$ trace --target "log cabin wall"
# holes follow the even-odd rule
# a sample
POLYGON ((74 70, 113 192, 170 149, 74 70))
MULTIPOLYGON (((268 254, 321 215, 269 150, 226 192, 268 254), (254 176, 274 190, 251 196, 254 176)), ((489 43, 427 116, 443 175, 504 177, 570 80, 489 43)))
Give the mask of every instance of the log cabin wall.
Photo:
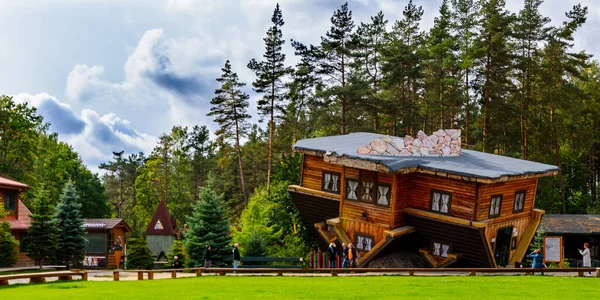
POLYGON ((305 154, 303 159, 302 178, 301 186, 309 188, 316 190, 322 190, 322 181, 323 171, 329 171, 333 172, 342 173, 342 166, 334 164, 324 162, 323 158, 315 156, 307 155, 305 154))
MULTIPOLYGON (((408 185, 398 188, 399 190, 408 189, 406 193, 400 192, 401 197, 398 201, 405 201, 407 205, 404 207, 410 207, 426 211, 430 211, 430 200, 432 190, 435 190, 450 193, 451 195, 450 215, 456 217, 466 219, 472 219, 475 207, 476 189, 476 183, 468 182, 422 174, 414 174, 407 174, 412 177, 408 185)), ((405 183, 407 179, 399 179, 405 183)))
MULTIPOLYGON (((513 232, 511 241, 511 248, 509 257, 509 261, 511 260, 531 220, 531 216, 526 216, 526 217, 514 220, 507 221, 499 223, 491 224, 486 228, 485 235, 487 240, 492 247, 492 251, 495 252, 495 239, 497 235, 498 229, 513 226, 513 232), (512 240, 515 239, 515 241, 512 240)), ((526 241, 524 242, 528 243, 531 241, 526 241)))
POLYGON ((410 198, 410 192, 412 184, 413 174, 402 174, 395 177, 393 207, 393 217, 391 227, 394 228, 400 227, 405 225, 404 210, 407 206, 410 198))
POLYGON ((491 184, 480 185, 479 192, 479 202, 476 220, 486 220, 490 219, 490 224, 502 223, 511 220, 524 218, 532 214, 534 206, 534 202, 537 184, 537 178, 529 179, 491 184), (497 195, 502 195, 499 217, 490 218, 490 213, 491 197, 497 195), (522 212, 514 212, 514 207, 516 194, 521 191, 525 191, 525 195, 524 206, 522 212))
MULTIPOLYGON (((356 245, 357 241, 356 235, 357 233, 369 236, 372 236, 374 241, 373 246, 377 245, 381 241, 385 238, 384 236, 384 232, 387 228, 375 224, 345 219, 342 219, 342 225, 346 232, 352 243, 356 245)), ((360 251, 358 252, 362 255, 368 252, 360 251)))

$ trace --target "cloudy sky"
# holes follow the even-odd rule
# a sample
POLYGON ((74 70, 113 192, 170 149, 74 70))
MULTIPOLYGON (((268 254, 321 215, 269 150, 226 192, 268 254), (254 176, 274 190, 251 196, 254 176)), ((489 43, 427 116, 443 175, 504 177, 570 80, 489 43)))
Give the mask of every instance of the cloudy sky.
MULTIPOLYGON (((0 0, 0 94, 13 95, 17 101, 27 102, 36 107, 63 141, 70 143, 92 170, 97 171, 98 164, 111 158, 113 151, 150 152, 161 134, 169 131, 172 126, 206 125, 214 132, 215 125, 206 116, 221 68, 227 59, 231 60, 234 69, 248 85, 255 79, 245 65, 252 58, 260 58, 264 47, 262 39, 270 24, 270 17, 277 1, 271 0, 0 0)), ((331 14, 345 1, 323 0, 279 0, 285 21, 283 30, 286 40, 294 39, 306 43, 316 43, 329 27, 331 14)), ((597 57, 600 53, 600 44, 595 34, 600 26, 600 7, 596 0, 547 0, 541 9, 556 25, 564 20, 564 12, 578 2, 588 6, 590 11, 585 27, 577 35, 577 49, 584 49, 597 57)), ((408 0, 355 0, 348 2, 356 23, 367 20, 381 9, 391 24, 400 17, 408 0)), ((430 28, 442 0, 414 0, 425 9, 422 29, 430 28)), ((507 0, 507 7, 517 13, 523 0, 507 0)), ((297 61, 288 42, 285 46, 289 65, 297 61)), ((255 106, 257 97, 252 97, 251 111, 257 121, 255 106)))

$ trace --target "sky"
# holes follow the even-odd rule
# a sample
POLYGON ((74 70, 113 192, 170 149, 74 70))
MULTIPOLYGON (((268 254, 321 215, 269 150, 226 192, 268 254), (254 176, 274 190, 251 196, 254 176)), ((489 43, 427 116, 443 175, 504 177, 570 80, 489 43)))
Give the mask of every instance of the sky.
MULTIPOLYGON (((253 122, 257 122, 256 103, 259 97, 250 88, 255 75, 245 66, 251 58, 261 59, 264 51, 263 37, 271 24, 270 19, 277 1, 266 0, 0 0, 0 94, 13 96, 17 102, 26 102, 36 107, 46 122, 51 122, 50 131, 59 133, 59 139, 72 145, 92 171, 98 171, 98 165, 111 159, 113 151, 151 153, 160 135, 168 132, 174 126, 206 125, 213 133, 217 126, 206 115, 225 61, 230 60, 234 70, 248 86, 246 90, 251 96, 250 111, 253 122)), ((330 0, 279 0, 285 23, 283 30, 288 66, 298 62, 288 41, 292 39, 308 44, 316 44, 329 28, 331 15, 345 2, 330 0)), ((600 42, 595 34, 600 27, 600 6, 596 0, 546 0, 541 9, 543 14, 551 18, 553 25, 559 25, 565 18, 564 13, 578 2, 589 7, 588 21, 576 35, 575 49, 586 51, 596 57, 600 56, 600 42)), ((349 0, 355 23, 368 22, 371 16, 382 10, 390 24, 402 17, 402 10, 409 0, 349 0)), ((441 0, 415 0, 425 11, 420 29, 426 30, 433 25, 441 0)), ((507 9, 516 13, 520 10, 523 0, 507 0, 507 9)))

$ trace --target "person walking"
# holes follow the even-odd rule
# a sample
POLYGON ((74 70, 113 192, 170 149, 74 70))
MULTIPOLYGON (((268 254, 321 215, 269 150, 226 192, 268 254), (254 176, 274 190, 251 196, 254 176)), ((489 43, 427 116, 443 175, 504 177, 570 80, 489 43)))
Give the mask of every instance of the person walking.
POLYGON ((349 243, 348 246, 348 264, 350 268, 354 268, 356 267, 356 263, 357 253, 352 243, 349 243))
MULTIPOLYGON (((592 267, 591 262, 591 258, 590 254, 589 245, 588 243, 584 243, 584 250, 578 249, 578 250, 582 256, 583 262, 582 266, 585 267, 592 267)), ((589 272, 589 275, 591 275, 591 272, 589 272)))
MULTIPOLYGON (((240 254, 238 248, 238 243, 235 243, 232 250, 233 258, 233 268, 236 269, 238 268, 240 260, 240 254)), ((235 274, 236 272, 234 271, 233 273, 235 274)))
MULTIPOLYGON (((533 260, 532 265, 532 269, 543 268, 544 268, 543 260, 544 256, 541 252, 541 250, 540 249, 536 249, 529 255, 533 260)), ((544 275, 544 273, 542 270, 541 275, 544 275)), ((534 273, 536 272, 532 272, 532 275, 536 274, 534 273)))
POLYGON ((345 243, 342 243, 342 268, 347 268, 348 266, 348 249, 345 243))
POLYGON ((336 244, 333 242, 329 244, 328 252, 329 268, 335 268, 336 261, 337 257, 336 244))
POLYGON ((210 268, 211 266, 211 261, 212 263, 211 256, 211 246, 209 245, 207 245, 204 254, 204 267, 206 268, 210 268))

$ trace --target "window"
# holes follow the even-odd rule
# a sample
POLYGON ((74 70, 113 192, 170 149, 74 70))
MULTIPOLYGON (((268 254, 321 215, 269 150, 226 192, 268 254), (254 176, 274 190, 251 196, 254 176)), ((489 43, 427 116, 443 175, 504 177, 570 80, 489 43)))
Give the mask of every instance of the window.
POLYGON ((85 252, 88 253, 105 253, 106 251, 105 238, 106 234, 104 233, 89 233, 85 235, 85 237, 88 241, 85 248, 85 252))
POLYGON ((520 191, 515 194, 515 197, 513 211, 514 213, 521 212, 524 210, 524 203, 525 199, 526 191, 520 191))
POLYGON ((357 233, 356 234, 356 242, 355 240, 357 250, 364 251, 369 251, 373 248, 374 244, 373 236, 357 233))
POLYGON ((376 185, 375 185, 377 173, 372 171, 360 170, 360 200, 366 202, 374 202, 375 199, 376 185))
POLYGON ((432 255, 437 256, 443 257, 447 258, 449 254, 450 250, 450 245, 445 243, 437 242, 434 241, 432 245, 432 255))
POLYGON ((321 190, 335 193, 339 193, 340 187, 340 173, 330 172, 323 172, 322 181, 323 185, 321 190))
POLYGON ((4 193, 4 206, 5 210, 16 210, 16 208, 17 196, 15 192, 8 192, 4 193))
POLYGON ((376 204, 379 205, 385 206, 389 206, 390 200, 391 189, 390 185, 382 184, 378 184, 377 189, 377 200, 376 204))
POLYGON ((501 207, 502 197, 504 196, 500 195, 495 195, 491 197, 490 207, 489 214, 489 218, 497 217, 500 216, 501 207))
POLYGON ((431 195, 431 197, 430 210, 446 214, 450 214, 451 202, 451 194, 446 192, 432 190, 431 195))
POLYGON ((511 240, 511 250, 515 250, 517 247, 517 236, 513 236, 511 240))
POLYGON ((359 191, 359 184, 358 180, 354 179, 347 179, 346 182, 346 198, 347 200, 351 200, 358 201, 359 191))

